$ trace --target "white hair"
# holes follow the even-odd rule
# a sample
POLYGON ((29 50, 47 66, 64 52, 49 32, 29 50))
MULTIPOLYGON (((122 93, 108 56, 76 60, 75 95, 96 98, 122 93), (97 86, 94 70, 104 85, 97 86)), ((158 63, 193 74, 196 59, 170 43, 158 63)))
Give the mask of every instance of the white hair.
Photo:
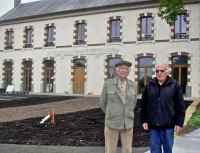
POLYGON ((171 74, 171 70, 172 72, 170 65, 165 63, 157 63, 155 66, 156 69, 157 67, 161 66, 165 68, 168 75, 171 74))

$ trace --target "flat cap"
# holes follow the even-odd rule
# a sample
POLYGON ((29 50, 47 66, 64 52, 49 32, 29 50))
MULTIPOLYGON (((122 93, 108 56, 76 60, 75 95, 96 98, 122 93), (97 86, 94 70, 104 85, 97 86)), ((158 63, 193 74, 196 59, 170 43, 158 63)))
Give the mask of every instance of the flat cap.
POLYGON ((129 67, 132 65, 131 62, 123 60, 120 61, 115 64, 115 67, 122 66, 120 65, 125 65, 129 67))

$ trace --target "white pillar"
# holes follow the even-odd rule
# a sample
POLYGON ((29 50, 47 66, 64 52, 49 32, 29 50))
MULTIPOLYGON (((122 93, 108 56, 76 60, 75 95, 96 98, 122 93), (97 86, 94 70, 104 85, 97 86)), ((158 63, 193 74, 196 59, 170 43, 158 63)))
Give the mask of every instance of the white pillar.
POLYGON ((13 74, 12 78, 13 78, 12 84, 14 85, 14 90, 17 91, 22 91, 22 61, 21 57, 19 60, 19 58, 15 58, 13 61, 13 74))
POLYGON ((98 54, 96 55, 91 55, 87 56, 87 74, 86 85, 86 89, 85 94, 90 94, 99 95, 101 92, 102 87, 104 80, 104 75, 105 59, 103 54, 99 55, 98 54))
POLYGON ((70 74, 71 76, 71 69, 70 71, 71 67, 71 61, 70 57, 66 58, 65 56, 60 56, 62 55, 59 56, 55 58, 56 62, 55 67, 55 75, 56 89, 56 93, 71 93, 71 86, 70 88, 71 79, 70 74))

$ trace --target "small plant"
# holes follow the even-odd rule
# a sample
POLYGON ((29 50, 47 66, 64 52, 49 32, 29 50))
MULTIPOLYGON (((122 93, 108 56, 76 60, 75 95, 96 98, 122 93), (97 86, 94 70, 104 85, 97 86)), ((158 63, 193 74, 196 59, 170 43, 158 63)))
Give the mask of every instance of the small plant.
POLYGON ((199 128, 200 128, 200 108, 199 106, 195 113, 194 112, 190 120, 189 121, 188 126, 189 126, 194 129, 199 128))
POLYGON ((183 133, 187 133, 192 131, 198 128, 200 128, 200 104, 196 111, 192 114, 192 116, 189 121, 187 125, 186 126, 185 128, 184 126, 183 133))

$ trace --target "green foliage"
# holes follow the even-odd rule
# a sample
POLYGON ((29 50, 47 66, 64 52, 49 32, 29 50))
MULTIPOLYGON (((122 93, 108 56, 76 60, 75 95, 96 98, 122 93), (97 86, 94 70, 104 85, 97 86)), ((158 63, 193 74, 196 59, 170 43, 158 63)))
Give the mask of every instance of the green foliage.
POLYGON ((193 129, 200 128, 200 106, 195 113, 194 112, 190 120, 189 121, 188 126, 189 126, 193 129))
POLYGON ((160 0, 160 4, 159 11, 158 15, 163 19, 165 19, 167 23, 171 25, 174 24, 175 20, 176 20, 176 16, 184 12, 184 6, 183 1, 185 0, 160 0))

